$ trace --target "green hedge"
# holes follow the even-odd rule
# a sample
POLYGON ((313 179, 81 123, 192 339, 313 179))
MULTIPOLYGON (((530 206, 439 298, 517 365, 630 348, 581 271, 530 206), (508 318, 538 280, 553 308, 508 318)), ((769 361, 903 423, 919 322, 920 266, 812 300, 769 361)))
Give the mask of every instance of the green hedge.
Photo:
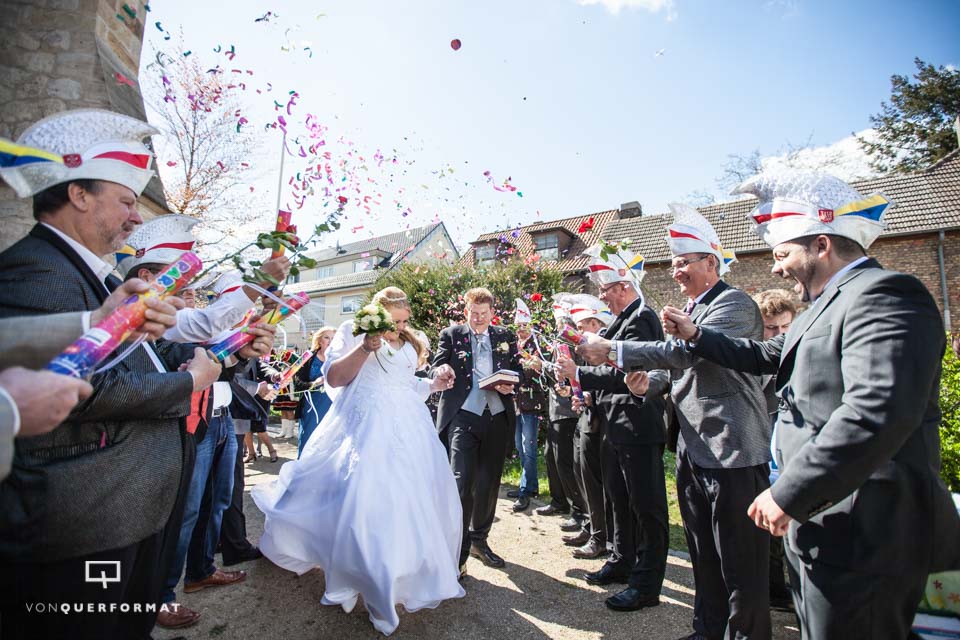
POLYGON ((941 476, 952 492, 960 492, 960 362, 953 350, 948 347, 944 356, 941 380, 940 405, 942 415, 940 426, 941 458, 941 476))

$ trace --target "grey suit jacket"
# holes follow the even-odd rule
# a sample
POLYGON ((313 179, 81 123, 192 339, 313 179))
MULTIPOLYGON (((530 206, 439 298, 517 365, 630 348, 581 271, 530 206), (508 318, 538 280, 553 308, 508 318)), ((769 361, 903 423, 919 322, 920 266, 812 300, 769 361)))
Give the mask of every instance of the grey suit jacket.
POLYGON ((777 429, 777 446, 781 475, 771 489, 775 502, 795 519, 788 533, 789 545, 806 562, 818 562, 871 574, 904 575, 957 567, 960 542, 960 519, 939 473, 939 381, 946 336, 937 306, 922 283, 912 276, 883 270, 875 260, 868 260, 834 282, 785 334, 767 342, 736 340, 705 329, 693 352, 728 366, 756 373, 776 373, 780 405, 777 429))
POLYGON ((7 477, 10 472, 13 457, 14 445, 14 414, 16 408, 11 397, 8 394, 4 393, 0 395, 0 481, 7 477))
MULTIPOLYGON (((696 465, 705 468, 743 468, 767 463, 771 460, 770 450, 771 428, 760 378, 756 375, 734 372, 691 353, 683 342, 623 342, 623 359, 625 368, 672 369, 671 395, 680 427, 678 451, 685 450, 696 465)), ((693 310, 692 319, 701 327, 737 337, 762 338, 762 320, 757 305, 745 293, 720 281, 693 310)))
POLYGON ((83 333, 82 312, 0 319, 0 369, 16 366, 38 369, 44 366, 83 333))
MULTIPOLYGON (((52 561, 127 546, 160 530, 166 523, 176 497, 182 463, 179 419, 188 414, 193 383, 190 373, 175 373, 177 365, 192 355, 190 347, 160 341, 155 348, 172 373, 158 373, 142 347, 134 350, 124 361, 91 379, 95 392, 72 412, 67 421, 49 434, 16 440, 13 472, 0 486, 0 559, 52 561)), ((96 309, 107 293, 82 260, 55 234, 38 224, 29 235, 0 254, 0 317, 35 315, 96 309)))

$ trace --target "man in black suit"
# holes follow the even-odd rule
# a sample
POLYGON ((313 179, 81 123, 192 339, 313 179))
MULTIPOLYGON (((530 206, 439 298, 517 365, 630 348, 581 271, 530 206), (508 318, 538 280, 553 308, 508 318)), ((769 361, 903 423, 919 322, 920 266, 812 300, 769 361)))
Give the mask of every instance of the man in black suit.
POLYGON ((451 466, 456 478, 463 511, 463 540, 460 556, 461 575, 464 571, 468 555, 472 555, 490 566, 499 568, 505 565, 504 560, 492 551, 486 541, 493 522, 504 461, 515 430, 515 410, 512 395, 515 385, 501 384, 486 392, 479 388, 479 381, 497 370, 506 369, 521 373, 515 337, 511 331, 498 326, 492 326, 494 297, 486 288, 474 288, 464 294, 466 324, 449 327, 440 332, 438 350, 433 363, 435 376, 455 374, 454 386, 442 393, 438 409, 437 428, 441 433, 447 429, 451 466))
MULTIPOLYGON (((122 361, 92 377, 93 394, 77 406, 62 427, 48 434, 17 441, 13 472, 0 486, 0 636, 7 637, 148 638, 156 616, 166 551, 165 526, 175 509, 182 464, 180 424, 190 410, 191 394, 209 387, 220 376, 220 367, 200 349, 160 342, 135 348, 122 361), (92 602, 95 610, 67 615, 26 607, 38 603, 92 602)), ((37 224, 27 236, 0 254, 0 316, 7 317, 96 309, 119 283, 100 256, 119 250, 141 220, 135 201, 151 176, 150 153, 140 140, 155 131, 144 122, 104 111, 82 110, 58 114, 32 125, 20 136, 19 144, 63 155, 63 162, 36 163, 2 170, 0 174, 22 197, 33 196, 37 224)))
POLYGON ((693 354, 739 371, 774 375, 779 406, 775 445, 780 476, 774 485, 758 494, 746 511, 758 529, 785 537, 791 584, 804 638, 907 638, 929 573, 959 568, 960 520, 939 472, 939 380, 946 339, 938 307, 924 285, 913 276, 886 270, 864 253, 884 228, 882 216, 889 202, 878 194, 865 198, 840 180, 828 175, 784 171, 766 173, 746 181, 737 191, 756 195, 761 203, 749 216, 756 232, 773 250, 774 274, 795 279, 798 291, 811 305, 783 334, 764 342, 732 337, 693 323, 680 311, 666 307, 662 313, 666 330, 684 340, 693 354))
MULTIPOLYGON (((623 371, 613 366, 576 367, 571 359, 560 359, 560 374, 570 379, 578 379, 584 391, 593 391, 596 404, 606 415, 602 463, 605 495, 612 505, 613 523, 613 555, 598 572, 586 574, 585 579, 592 584, 628 583, 628 588, 606 599, 607 607, 617 611, 632 611, 659 604, 659 596, 665 574, 669 528, 663 460, 665 437, 663 393, 668 389, 669 379, 665 371, 651 371, 649 392, 638 402, 631 401, 631 393, 625 384, 623 371)), ((599 286, 600 298, 616 316, 605 334, 613 340, 661 340, 663 335, 656 313, 645 306, 639 294, 639 282, 642 276, 642 259, 625 249, 605 258, 599 257, 599 248, 594 248, 587 253, 592 254, 591 277, 599 286)))

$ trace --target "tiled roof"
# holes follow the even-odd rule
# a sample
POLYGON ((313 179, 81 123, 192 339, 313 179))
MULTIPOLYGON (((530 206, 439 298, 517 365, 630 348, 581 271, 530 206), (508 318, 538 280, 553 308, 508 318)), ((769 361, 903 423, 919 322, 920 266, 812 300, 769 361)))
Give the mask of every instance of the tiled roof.
POLYGON ((308 252, 308 256, 321 262, 334 259, 339 256, 345 257, 371 251, 380 250, 391 255, 391 266, 397 262, 442 223, 436 223, 425 226, 397 232, 341 245, 339 253, 335 247, 322 249, 314 252, 308 252))
POLYGON ((378 269, 338 275, 316 280, 289 284, 284 286, 284 291, 290 293, 304 291, 308 293, 338 290, 372 285, 386 271, 382 269, 378 269))
MULTIPOLYGON (((960 150, 954 152, 926 170, 909 174, 889 174, 873 179, 851 182, 852 186, 863 195, 879 192, 891 199, 897 205, 889 209, 885 217, 888 227, 881 236, 936 232, 942 229, 960 228, 960 150)), ((724 247, 743 253, 769 249, 752 231, 746 216, 756 205, 756 198, 751 197, 697 208, 715 228, 724 247)), ((620 241, 630 238, 632 249, 651 263, 670 259, 668 246, 665 239, 668 216, 661 214, 622 220, 614 220, 604 228, 602 236, 606 241, 620 241)))
MULTIPOLYGON (((496 240, 502 236, 512 243, 519 254, 525 256, 534 253, 533 235, 540 231, 562 228, 570 232, 573 237, 565 254, 555 264, 562 272, 576 272, 586 268, 587 259, 580 256, 582 252, 598 241, 605 229, 614 219, 618 212, 616 209, 602 212, 559 220, 546 221, 514 229, 494 232, 481 235, 471 244, 475 246, 489 240, 496 240), (593 227, 582 234, 578 233, 581 223, 588 222, 591 216, 594 220, 593 227), (511 235, 518 233, 516 239, 511 235)), ((472 248, 465 252, 459 263, 464 266, 472 266, 475 261, 475 253, 472 248)))

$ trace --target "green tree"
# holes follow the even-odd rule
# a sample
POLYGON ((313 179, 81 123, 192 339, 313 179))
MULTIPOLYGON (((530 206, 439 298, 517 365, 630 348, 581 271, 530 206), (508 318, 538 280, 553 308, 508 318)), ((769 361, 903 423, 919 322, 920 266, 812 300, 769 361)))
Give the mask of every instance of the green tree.
POLYGON ((892 91, 890 101, 881 103, 881 113, 869 117, 877 135, 876 140, 857 138, 876 170, 883 172, 892 170, 907 172, 925 168, 939 160, 958 147, 957 132, 953 126, 960 112, 960 71, 926 63, 915 57, 917 71, 912 78, 895 74, 891 78, 892 91))
POLYGON ((481 286, 490 289, 497 301, 495 311, 497 324, 508 325, 513 322, 515 298, 525 299, 534 316, 534 321, 541 324, 552 325, 551 294, 562 290, 562 273, 550 264, 530 259, 524 260, 510 259, 485 268, 463 267, 439 263, 406 263, 386 274, 377 281, 376 290, 393 285, 406 292, 412 307, 411 324, 426 333, 432 344, 436 344, 437 335, 452 322, 463 322, 463 294, 470 288, 481 286))

